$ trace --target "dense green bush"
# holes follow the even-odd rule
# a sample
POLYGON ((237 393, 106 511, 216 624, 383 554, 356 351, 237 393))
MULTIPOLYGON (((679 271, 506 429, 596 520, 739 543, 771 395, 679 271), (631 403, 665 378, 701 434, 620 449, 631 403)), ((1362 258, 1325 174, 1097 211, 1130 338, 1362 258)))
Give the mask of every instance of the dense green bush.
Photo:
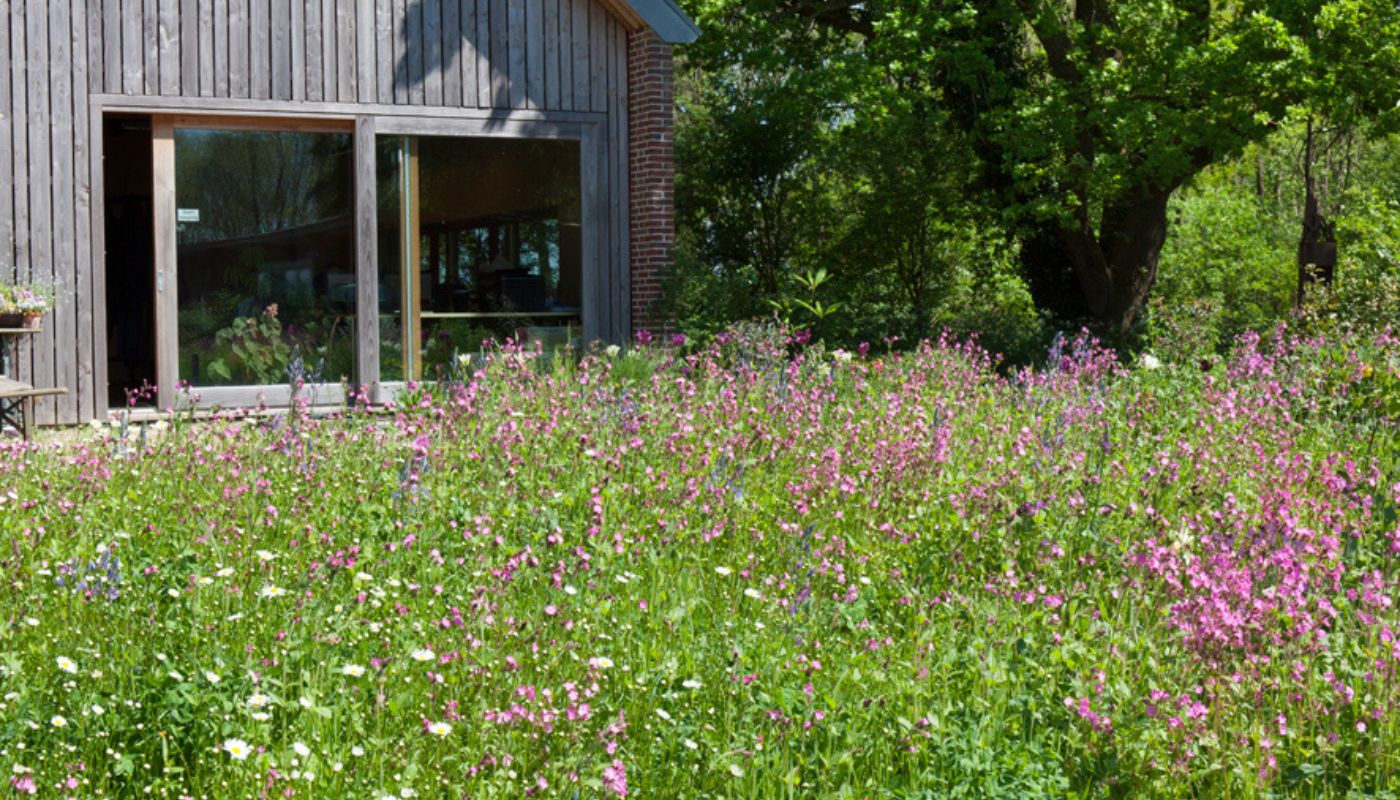
MULTIPOLYGON (((1210 169, 1172 199, 1172 223, 1161 263, 1150 328, 1152 338, 1175 335, 1185 316, 1193 317, 1196 330, 1212 330, 1212 349, 1223 351, 1245 330, 1266 330, 1291 316, 1297 305, 1298 276, 1297 253, 1303 211, 1304 185, 1300 163, 1303 128, 1295 124, 1233 162, 1210 169)), ((1324 213, 1335 223, 1340 255, 1333 287, 1315 289, 1308 305, 1343 321, 1375 327, 1400 320, 1400 136, 1367 139, 1363 130, 1332 145, 1338 152, 1314 166, 1324 213)))

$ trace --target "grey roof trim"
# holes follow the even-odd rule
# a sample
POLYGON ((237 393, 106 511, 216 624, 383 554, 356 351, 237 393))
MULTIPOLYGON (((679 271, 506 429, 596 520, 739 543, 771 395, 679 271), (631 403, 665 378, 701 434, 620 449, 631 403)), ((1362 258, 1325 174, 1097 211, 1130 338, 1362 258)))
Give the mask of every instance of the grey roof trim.
POLYGON ((701 33, 699 28, 681 8, 672 0, 626 0, 640 16, 663 41, 672 44, 683 44, 695 41, 701 33))

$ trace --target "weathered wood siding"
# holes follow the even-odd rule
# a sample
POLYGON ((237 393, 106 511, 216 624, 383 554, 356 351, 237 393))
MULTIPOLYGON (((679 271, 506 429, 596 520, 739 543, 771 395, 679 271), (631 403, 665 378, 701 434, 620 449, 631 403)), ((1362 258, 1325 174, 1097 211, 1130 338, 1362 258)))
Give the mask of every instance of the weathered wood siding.
POLYGON ((518 115, 535 119, 595 117, 604 132, 603 158, 594 177, 606 202, 599 222, 602 331, 612 339, 624 339, 628 328, 627 28, 596 0, 0 0, 0 278, 49 281, 59 289, 56 307, 18 365, 21 380, 68 387, 68 394, 36 403, 37 423, 73 424, 104 415, 107 408, 101 140, 103 103, 112 96, 198 99, 190 108, 285 113, 392 114, 402 108, 478 109, 508 119, 518 115))

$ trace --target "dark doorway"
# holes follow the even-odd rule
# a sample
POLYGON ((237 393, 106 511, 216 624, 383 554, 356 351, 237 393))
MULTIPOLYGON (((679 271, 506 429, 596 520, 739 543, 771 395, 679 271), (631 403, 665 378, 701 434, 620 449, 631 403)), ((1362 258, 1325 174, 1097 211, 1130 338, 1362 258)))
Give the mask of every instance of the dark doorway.
MULTIPOLYGON (((144 384, 156 385, 152 193, 153 189, 151 118, 144 115, 109 115, 104 118, 104 163, 106 262, 106 290, 109 405, 114 408, 125 407, 144 384)), ((141 404, 154 403, 154 398, 142 398, 141 404)))

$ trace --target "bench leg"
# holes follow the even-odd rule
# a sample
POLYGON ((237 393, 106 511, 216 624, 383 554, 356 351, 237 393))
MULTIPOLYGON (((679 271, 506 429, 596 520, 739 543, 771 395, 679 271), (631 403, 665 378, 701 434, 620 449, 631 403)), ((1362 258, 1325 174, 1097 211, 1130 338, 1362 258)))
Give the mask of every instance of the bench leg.
POLYGON ((26 398, 21 406, 20 410, 22 429, 21 427, 22 440, 27 442, 29 439, 29 425, 33 410, 33 402, 32 398, 26 398))
POLYGON ((23 433, 23 427, 22 416, 16 415, 21 409, 19 400, 0 399, 0 432, 3 431, 6 425, 13 425, 17 432, 23 433))

